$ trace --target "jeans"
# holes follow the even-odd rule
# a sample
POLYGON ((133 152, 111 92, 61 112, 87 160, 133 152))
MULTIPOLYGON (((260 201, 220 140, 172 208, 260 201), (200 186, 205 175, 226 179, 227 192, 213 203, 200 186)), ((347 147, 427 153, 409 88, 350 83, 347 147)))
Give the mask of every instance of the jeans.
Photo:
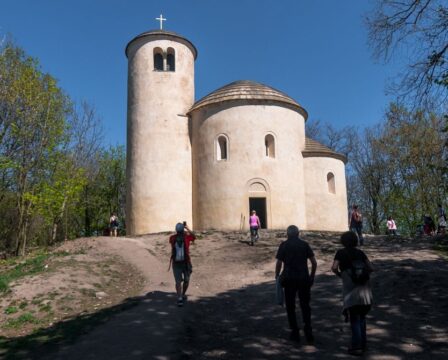
POLYGON ((258 237, 258 226, 251 226, 250 228, 251 236, 255 238, 256 237, 258 237))
POLYGON ((295 309, 296 303, 296 295, 298 294, 302 315, 305 331, 311 331, 311 319, 310 296, 310 286, 308 281, 301 281, 287 280, 284 287, 285 293, 285 302, 289 325, 291 330, 297 330, 298 328, 295 309))
POLYGON ((366 339, 366 316, 371 306, 354 306, 349 308, 349 312, 350 320, 352 335, 351 345, 352 349, 365 349, 367 340, 366 339))
POLYGON ((363 245, 364 243, 364 239, 362 233, 362 224, 358 225, 359 224, 352 224, 350 227, 350 231, 351 231, 357 234, 358 238, 359 245, 363 245))

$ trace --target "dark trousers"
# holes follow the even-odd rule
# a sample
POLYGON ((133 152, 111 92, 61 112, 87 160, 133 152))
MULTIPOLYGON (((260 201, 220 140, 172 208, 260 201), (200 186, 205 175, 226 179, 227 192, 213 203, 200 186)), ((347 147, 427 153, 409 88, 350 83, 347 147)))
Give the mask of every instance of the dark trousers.
POLYGON ((251 226, 250 228, 251 236, 256 237, 258 234, 258 226, 251 226))
POLYGON ((351 346, 354 349, 364 349, 366 346, 366 315, 370 309, 370 306, 356 306, 349 308, 349 314, 352 333, 352 337, 351 346))
POLYGON ((362 233, 362 224, 358 224, 354 223, 356 224, 351 224, 350 229, 350 230, 356 234, 357 234, 358 238, 359 245, 363 245, 364 243, 364 239, 362 233))
POLYGON ((290 329, 294 330, 298 329, 295 307, 296 307, 296 297, 298 293, 298 296, 305 330, 311 330, 311 319, 310 296, 310 289, 309 282, 305 281, 286 281, 284 286, 285 294, 285 302, 289 325, 290 329))

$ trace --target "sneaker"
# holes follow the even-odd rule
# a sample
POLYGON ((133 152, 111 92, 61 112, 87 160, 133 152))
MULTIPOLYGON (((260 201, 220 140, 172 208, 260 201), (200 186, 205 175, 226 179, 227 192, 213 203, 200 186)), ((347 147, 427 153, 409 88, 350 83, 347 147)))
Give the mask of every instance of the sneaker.
POLYGON ((362 356, 363 352, 363 350, 359 348, 349 348, 348 350, 348 354, 355 356, 362 356))
POLYGON ((306 340, 309 345, 313 345, 314 343, 314 337, 312 331, 313 330, 304 330, 306 340))
POLYGON ((298 329, 295 329, 291 331, 290 336, 290 340, 297 342, 300 342, 300 334, 298 329))
POLYGON ((188 296, 185 294, 181 296, 183 297, 182 298, 183 302, 186 302, 188 300, 188 296))
POLYGON ((178 307, 182 307, 183 305, 183 299, 181 298, 177 300, 177 305, 178 307))

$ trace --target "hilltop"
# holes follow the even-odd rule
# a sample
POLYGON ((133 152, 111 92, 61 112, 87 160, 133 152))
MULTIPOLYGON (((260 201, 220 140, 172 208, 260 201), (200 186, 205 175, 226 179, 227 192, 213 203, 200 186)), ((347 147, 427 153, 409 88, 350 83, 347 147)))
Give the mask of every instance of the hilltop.
MULTIPOLYGON (((293 346, 288 340, 287 322, 284 309, 275 304, 274 281, 275 251, 285 235, 283 231, 262 231, 259 243, 254 247, 248 246, 246 233, 209 231, 198 233, 198 238, 191 250, 194 267, 188 303, 184 308, 177 308, 175 304, 173 275, 168 270, 170 249, 167 243, 168 233, 146 235, 133 238, 86 238, 68 242, 55 249, 43 264, 45 270, 10 282, 10 292, 2 296, 2 308, 18 307, 18 313, 2 315, 2 344, 4 358, 73 359, 127 359, 131 356, 137 359, 301 359, 338 359, 344 356, 350 333, 340 314, 341 289, 339 279, 329 271, 335 251, 340 247, 337 233, 302 233, 314 250, 318 261, 318 271, 312 293, 313 323, 316 339, 315 346, 293 346), (40 320, 27 323, 22 327, 5 327, 5 323, 25 312, 40 320), (21 298, 26 298, 27 306, 20 308, 21 298), (53 317, 40 316, 51 312, 53 317)), ((372 280, 375 304, 368 320, 369 351, 367 359, 442 359, 448 350, 448 293, 448 264, 441 251, 435 251, 434 239, 389 238, 384 236, 368 236, 364 249, 377 270, 372 280)))

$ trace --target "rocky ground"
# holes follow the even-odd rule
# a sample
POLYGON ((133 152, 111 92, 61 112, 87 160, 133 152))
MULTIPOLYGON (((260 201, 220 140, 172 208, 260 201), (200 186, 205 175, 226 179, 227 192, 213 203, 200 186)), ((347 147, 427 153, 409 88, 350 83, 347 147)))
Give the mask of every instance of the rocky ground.
MULTIPOLYGON (((341 281, 330 272, 333 256, 339 246, 337 233, 304 233, 302 237, 310 243, 318 260, 318 271, 312 293, 313 323, 316 341, 314 346, 293 344, 289 341, 286 317, 283 308, 275 304, 274 261, 276 249, 285 236, 284 232, 261 232, 261 239, 254 247, 248 246, 246 233, 202 232, 191 250, 194 267, 188 303, 182 309, 175 306, 174 279, 168 270, 169 258, 168 234, 157 234, 132 238, 89 238, 66 243, 60 250, 71 254, 57 257, 48 265, 55 270, 25 278, 13 286, 8 298, 2 298, 2 306, 8 306, 15 298, 20 307, 19 297, 25 297, 30 304, 38 293, 47 294, 57 291, 52 300, 42 296, 52 307, 54 318, 33 332, 25 328, 22 333, 2 327, 1 356, 5 358, 54 359, 255 359, 344 359, 351 332, 341 316, 341 281), (77 300, 80 293, 82 301, 66 302, 67 294, 77 300), (98 296, 99 292, 107 293, 104 297, 98 296)), ((413 239, 378 237, 367 237, 364 249, 377 270, 372 279, 375 305, 368 319, 369 350, 363 357, 369 359, 445 359, 448 352, 448 263, 442 252, 434 250, 434 239, 413 239)))

